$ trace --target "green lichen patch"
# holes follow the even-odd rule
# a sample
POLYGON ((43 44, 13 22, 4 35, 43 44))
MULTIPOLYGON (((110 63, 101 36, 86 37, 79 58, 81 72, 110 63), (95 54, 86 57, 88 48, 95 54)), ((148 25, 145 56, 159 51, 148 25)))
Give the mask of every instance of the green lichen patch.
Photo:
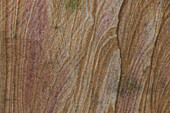
POLYGON ((81 0, 65 0, 65 4, 66 10, 72 13, 73 12, 78 8, 79 8, 81 4, 81 0))

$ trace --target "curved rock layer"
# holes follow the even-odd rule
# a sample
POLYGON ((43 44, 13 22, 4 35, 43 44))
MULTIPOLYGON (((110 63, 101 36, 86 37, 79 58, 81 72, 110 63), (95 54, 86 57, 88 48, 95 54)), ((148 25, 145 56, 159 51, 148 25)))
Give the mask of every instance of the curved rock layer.
POLYGON ((1 0, 0 5, 0 86, 0 112, 3 113, 170 113, 170 108, 170 50, 170 0, 77 0, 1 0))

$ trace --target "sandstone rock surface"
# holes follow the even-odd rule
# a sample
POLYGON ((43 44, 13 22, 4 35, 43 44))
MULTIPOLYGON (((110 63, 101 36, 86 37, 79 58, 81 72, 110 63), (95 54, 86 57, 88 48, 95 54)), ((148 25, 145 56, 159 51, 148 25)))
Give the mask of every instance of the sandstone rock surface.
POLYGON ((1 0, 0 3, 0 90, 0 113, 169 113, 170 111, 170 0, 1 0))

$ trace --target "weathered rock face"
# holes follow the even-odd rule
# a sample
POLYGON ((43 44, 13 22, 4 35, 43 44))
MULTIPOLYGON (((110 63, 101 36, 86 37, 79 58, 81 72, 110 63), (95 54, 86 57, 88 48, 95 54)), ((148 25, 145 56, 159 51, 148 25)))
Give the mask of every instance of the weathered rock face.
POLYGON ((169 103, 170 99, 170 59, 169 55, 170 45, 170 0, 77 0, 1 0, 0 5, 0 58, 0 112, 3 113, 170 113, 169 103))

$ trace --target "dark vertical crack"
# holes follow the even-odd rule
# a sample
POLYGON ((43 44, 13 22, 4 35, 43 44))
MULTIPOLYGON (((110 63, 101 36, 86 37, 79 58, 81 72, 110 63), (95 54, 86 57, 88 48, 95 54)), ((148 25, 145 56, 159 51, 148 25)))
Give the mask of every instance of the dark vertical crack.
POLYGON ((118 113, 118 108, 119 98, 118 100, 120 93, 121 84, 122 78, 122 61, 121 48, 119 38, 119 32, 118 34, 119 30, 120 24, 121 13, 123 9, 124 5, 125 7, 126 1, 127 0, 123 0, 122 4, 120 8, 120 10, 118 14, 118 18, 117 31, 116 30, 117 35, 117 39, 118 47, 120 51, 120 60, 121 58, 120 64, 121 62, 120 67, 121 65, 120 70, 121 68, 120 72, 120 76, 118 84, 117 93, 116 98, 115 109, 115 113, 118 113))

